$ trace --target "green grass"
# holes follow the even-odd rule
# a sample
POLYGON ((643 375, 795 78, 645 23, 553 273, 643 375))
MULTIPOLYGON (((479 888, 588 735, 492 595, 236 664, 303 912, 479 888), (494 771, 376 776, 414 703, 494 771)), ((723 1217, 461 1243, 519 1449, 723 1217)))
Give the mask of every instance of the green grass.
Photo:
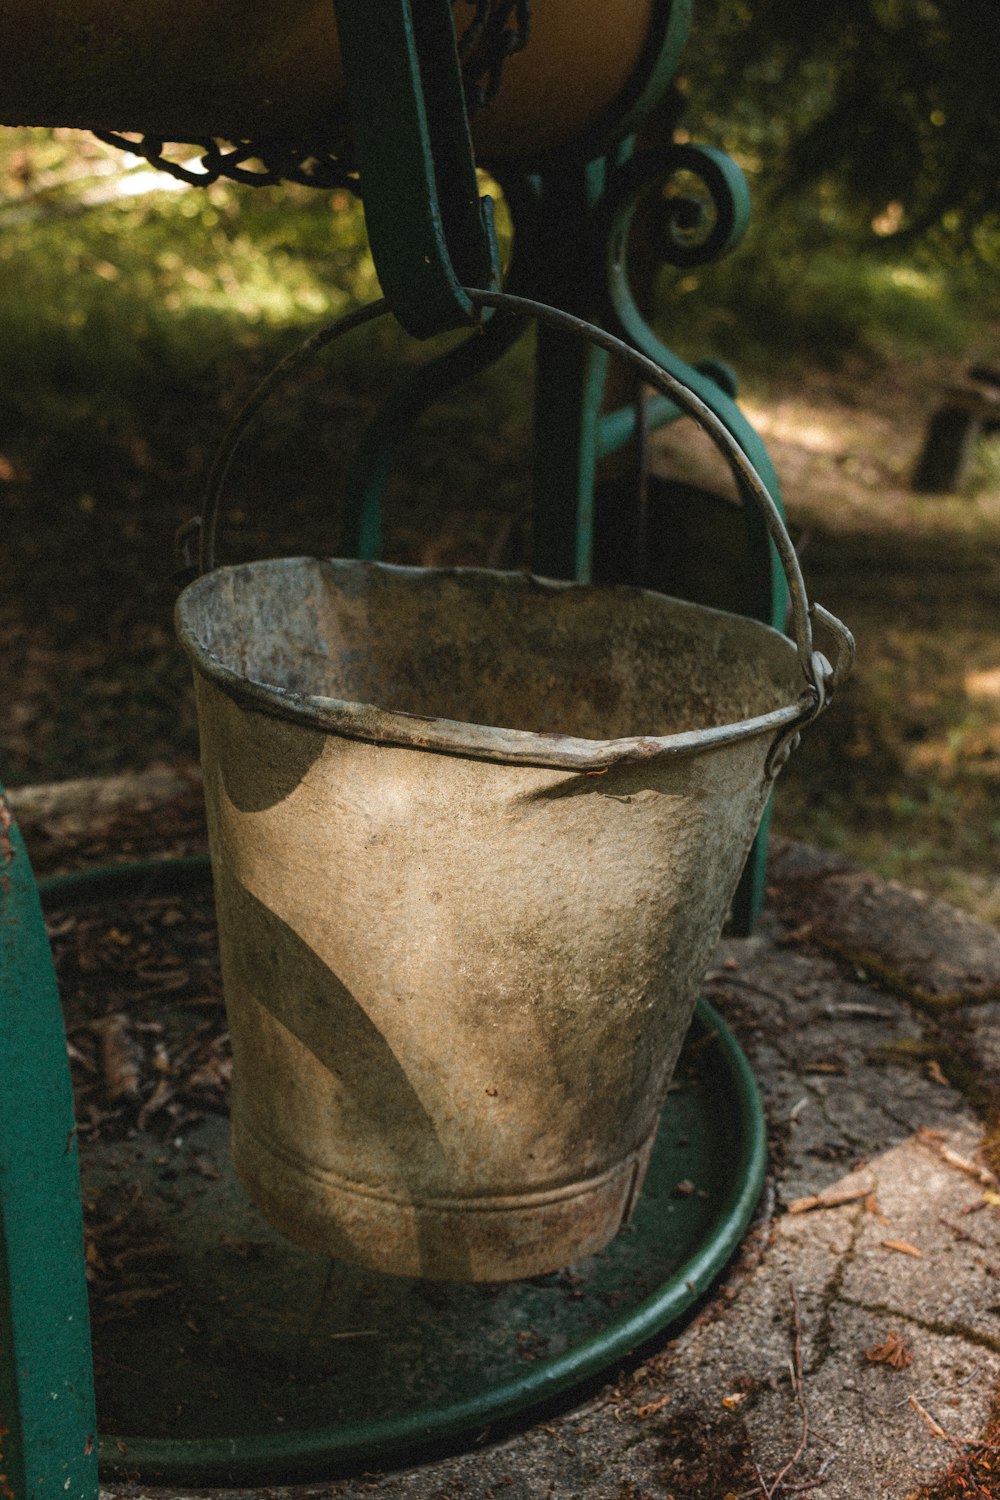
POLYGON ((839 366, 856 360, 872 363, 933 352, 955 355, 968 343, 983 297, 960 268, 934 263, 929 257, 897 263, 874 247, 865 251, 838 244, 835 237, 817 235, 815 227, 799 231, 785 214, 766 227, 755 223, 743 244, 724 261, 692 273, 664 273, 660 322, 676 343, 692 351, 703 346, 738 363, 742 370, 771 371, 777 364, 839 366))
MULTIPOLYGON (((349 194, 297 188, 252 188, 219 182, 206 189, 178 189, 171 179, 76 132, 10 131, 0 138, 0 185, 12 195, 0 207, 0 449, 16 466, 51 471, 59 488, 71 471, 80 487, 94 491, 123 457, 143 468, 190 470, 193 456, 202 467, 228 421, 265 372, 314 330, 380 293, 367 246, 361 207, 349 194), (18 193, 11 165, 24 155, 33 162, 32 186, 18 193)), ((332 473, 391 378, 429 353, 388 318, 327 349, 292 379, 257 421, 252 438, 258 461, 321 464, 326 443, 332 473)), ((510 362, 499 378, 487 375, 462 396, 443 400, 423 424, 444 454, 443 474, 455 469, 454 453, 481 427, 489 448, 527 394, 510 380, 510 362)))

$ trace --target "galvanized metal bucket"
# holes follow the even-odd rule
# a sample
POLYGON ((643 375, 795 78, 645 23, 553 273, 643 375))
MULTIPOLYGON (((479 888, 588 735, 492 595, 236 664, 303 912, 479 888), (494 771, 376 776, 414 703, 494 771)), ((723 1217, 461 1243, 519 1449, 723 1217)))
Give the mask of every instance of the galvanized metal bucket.
MULTIPOLYGON (((427 570, 342 560, 289 558, 209 570, 181 594, 176 622, 195 675, 224 980, 233 1041, 232 1143, 237 1174, 266 1217, 294 1241, 383 1272, 461 1280, 495 1280, 546 1273, 603 1247, 629 1215, 642 1183, 670 1075, 745 857, 778 769, 796 733, 823 708, 836 673, 811 644, 810 613, 781 518, 731 438, 719 439, 766 518, 788 572, 796 641, 761 624, 630 587, 590 587, 475 569, 427 570)), ((657 383, 705 421, 699 402, 653 366, 657 383)), ((824 612, 847 664, 850 635, 824 612)))

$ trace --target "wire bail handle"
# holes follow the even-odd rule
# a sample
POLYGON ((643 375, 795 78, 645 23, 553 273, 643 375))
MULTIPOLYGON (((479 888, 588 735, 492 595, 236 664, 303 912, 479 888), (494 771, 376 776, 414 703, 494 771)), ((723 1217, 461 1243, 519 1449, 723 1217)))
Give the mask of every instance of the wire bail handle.
MULTIPOLYGON (((474 307, 535 321, 580 337, 620 359, 651 386, 667 396, 704 430, 727 462, 743 495, 756 506, 780 561, 790 596, 792 635, 797 648, 799 666, 813 700, 791 730, 779 738, 771 754, 775 772, 787 757, 800 730, 825 709, 835 689, 849 672, 855 658, 855 640, 845 624, 821 605, 809 603, 799 562, 780 511, 752 462, 719 416, 682 381, 622 339, 574 315, 545 304, 504 292, 463 288, 474 307), (813 621, 820 623, 836 642, 833 664, 813 643, 813 621)), ((383 299, 352 311, 313 335, 275 367, 256 388, 226 433, 210 470, 200 528, 198 572, 203 573, 215 568, 215 542, 221 495, 232 459, 252 418, 290 374, 321 348, 348 332, 389 312, 388 303, 383 299)))

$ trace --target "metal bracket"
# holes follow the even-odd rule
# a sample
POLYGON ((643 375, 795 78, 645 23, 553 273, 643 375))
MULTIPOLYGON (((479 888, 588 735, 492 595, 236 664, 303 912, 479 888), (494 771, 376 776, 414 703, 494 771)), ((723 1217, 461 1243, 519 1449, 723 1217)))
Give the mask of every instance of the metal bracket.
POLYGON ((489 198, 480 199, 450 4, 445 0, 333 0, 344 67, 345 84, 370 245, 386 301, 403 327, 418 339, 476 322, 478 316, 462 289, 463 285, 499 286, 499 260, 489 198))

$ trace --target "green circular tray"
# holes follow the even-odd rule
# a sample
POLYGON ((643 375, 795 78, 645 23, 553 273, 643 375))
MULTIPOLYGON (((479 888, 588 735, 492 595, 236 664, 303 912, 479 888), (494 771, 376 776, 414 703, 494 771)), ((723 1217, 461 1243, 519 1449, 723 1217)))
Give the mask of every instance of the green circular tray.
MULTIPOLYGON (((137 1243, 165 1245, 175 1291, 149 1299, 136 1317, 111 1318, 93 1328, 102 1476, 203 1485, 284 1482, 323 1475, 460 1437, 533 1407, 606 1369, 689 1311, 734 1252, 753 1212, 765 1172, 765 1129, 756 1083, 731 1031, 702 999, 664 1108, 649 1173, 632 1221, 604 1251, 556 1274, 510 1284, 464 1285, 385 1277, 337 1263, 284 1241, 251 1206, 231 1170, 226 1119, 208 1115, 170 1141, 140 1131, 122 1142, 80 1141, 84 1201, 127 1187, 136 1206, 137 1243)), ((42 882, 43 901, 49 911, 74 903, 146 897, 208 883, 208 861, 195 859, 116 867, 42 882)))

